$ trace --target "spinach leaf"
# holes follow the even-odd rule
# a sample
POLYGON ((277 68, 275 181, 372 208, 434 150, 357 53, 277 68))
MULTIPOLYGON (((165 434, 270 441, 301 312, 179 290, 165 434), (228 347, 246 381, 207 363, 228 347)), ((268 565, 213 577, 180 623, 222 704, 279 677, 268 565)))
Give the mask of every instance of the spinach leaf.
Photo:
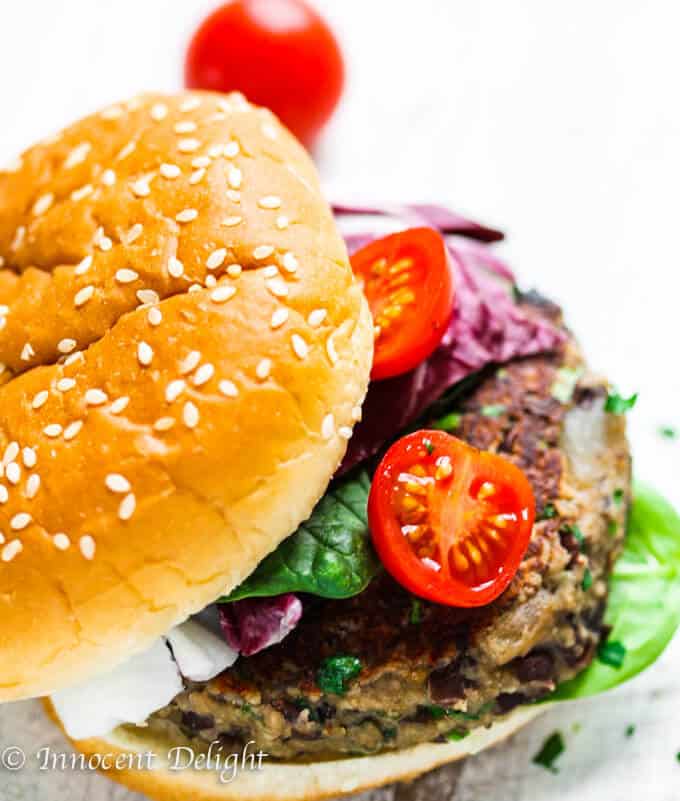
POLYGON ((610 581, 610 593, 605 621, 612 629, 607 642, 601 648, 600 658, 595 660, 580 674, 573 679, 560 685, 546 700, 566 700, 593 695, 615 687, 641 672, 658 658, 680 625, 680 516, 666 500, 648 486, 636 484, 624 552, 615 565, 610 581))
POLYGON ((563 736, 560 731, 556 731, 546 739, 540 751, 533 757, 532 762, 537 765, 541 766, 553 773, 559 772, 554 763, 565 750, 565 745, 563 736))
POLYGON ((373 551, 369 534, 366 508, 371 479, 364 471, 342 480, 330 488, 314 509, 310 518, 258 565, 254 572, 228 596, 219 599, 218 604, 253 597, 264 597, 293 592, 304 592, 328 598, 346 598, 356 595, 365 588, 378 571, 379 563, 373 551))
POLYGON ((323 661, 316 675, 317 684, 323 692, 341 695, 346 694, 348 682, 358 676, 362 668, 361 662, 357 657, 350 655, 337 655, 328 658, 323 661))
POLYGON ((638 398, 638 392, 627 398, 616 392, 612 393, 609 393, 605 403, 605 412, 617 415, 623 415, 634 407, 638 398))

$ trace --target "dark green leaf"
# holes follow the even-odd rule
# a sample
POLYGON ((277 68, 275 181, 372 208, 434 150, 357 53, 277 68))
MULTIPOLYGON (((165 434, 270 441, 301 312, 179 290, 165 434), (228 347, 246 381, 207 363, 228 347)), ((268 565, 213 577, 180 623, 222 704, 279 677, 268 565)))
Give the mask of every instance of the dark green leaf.
POLYGON ((592 574, 588 567, 586 568, 584 574, 582 582, 582 588, 584 591, 588 591, 592 585, 593 581, 592 574))
POLYGON ((626 654, 626 648, 621 642, 608 640, 599 644, 598 651, 598 658, 601 662, 614 668, 619 669, 623 666, 626 654))
MULTIPOLYGON (((560 685, 548 700, 566 700, 598 694, 623 683, 641 672, 658 658, 680 625, 680 518, 671 505, 660 495, 645 485, 636 484, 624 550, 614 567, 610 580, 610 590, 605 621, 611 628, 606 654, 608 660, 612 655, 611 647, 617 642, 625 648, 623 663, 619 667, 603 662, 601 656, 575 678, 560 685)), ((617 646, 613 651, 615 659, 621 655, 617 646)))
POLYGON ((227 597, 219 602, 227 602, 250 597, 266 597, 292 592, 303 592, 329 598, 347 598, 362 592, 380 568, 371 545, 366 513, 366 508, 370 482, 367 473, 363 472, 356 476, 340 482, 330 489, 317 505, 308 520, 299 527, 297 531, 281 543, 278 548, 262 561, 251 575, 227 597))
POLYGON ((502 404, 490 404, 481 407, 481 415, 492 418, 498 417, 506 412, 507 407, 502 404))
POLYGON ((619 415, 624 414, 635 406, 638 396, 638 392, 627 398, 615 392, 609 394, 605 403, 605 411, 609 413, 619 415))
POLYGON ((325 659, 317 672, 316 680, 319 687, 325 693, 341 695, 347 691, 347 684, 361 672, 361 662, 357 657, 350 655, 337 655, 325 659))
POLYGON ((452 431, 458 428, 462 420, 462 416, 460 413, 452 412, 437 420, 431 424, 432 428, 447 431, 452 431))
POLYGON ((557 759, 565 750, 564 740, 561 732, 556 731, 547 738, 539 752, 532 759, 533 763, 541 766, 555 773, 559 772, 554 764, 557 759))

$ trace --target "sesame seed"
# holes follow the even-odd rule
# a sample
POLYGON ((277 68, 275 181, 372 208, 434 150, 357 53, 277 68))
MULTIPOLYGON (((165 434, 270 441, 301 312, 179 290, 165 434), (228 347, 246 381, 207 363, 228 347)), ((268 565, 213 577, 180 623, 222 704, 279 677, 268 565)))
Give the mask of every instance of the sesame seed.
POLYGON ((183 210, 177 214, 175 218, 177 222, 182 223, 187 223, 192 221, 196 219, 198 215, 198 210, 188 208, 183 210))
POLYGON ((136 507, 136 496, 132 493, 128 493, 120 503, 118 509, 118 517, 123 521, 129 520, 134 514, 136 507))
POLYGON ((89 270, 91 266, 94 258, 90 255, 88 255, 75 267, 74 272, 75 275, 81 275, 85 273, 89 270))
POLYGON ((67 169, 71 169, 84 161, 87 157, 91 149, 91 144, 88 142, 84 142, 79 145, 70 151, 63 165, 67 169))
POLYGON ((154 355, 153 350, 149 344, 143 341, 139 343, 137 351, 137 355, 139 363, 143 366, 147 366, 151 364, 154 355))
POLYGON ((214 366, 207 362, 199 367, 193 377, 193 384, 198 387, 203 385, 209 381, 214 375, 214 366))
POLYGON ((105 170, 102 174, 101 179, 102 184, 106 186, 111 187, 115 185, 116 181, 116 175, 115 171, 109 168, 105 170))
POLYGON ((288 285, 280 278, 273 278, 266 281, 266 285, 271 294, 277 297, 286 297, 288 294, 288 285))
POLYGON ((233 202, 238 204, 241 200, 241 195, 239 191, 231 189, 227 189, 226 194, 227 198, 233 202))
POLYGON ((334 343, 333 334, 331 334, 326 341, 326 350, 330 361, 334 366, 339 361, 339 357, 334 343))
POLYGON ((28 499, 33 499, 37 494, 39 490, 41 484, 41 480, 39 475, 33 472, 28 478, 26 484, 25 490, 25 494, 28 499))
POLYGON ((151 116, 154 121, 159 122, 165 119, 168 113, 168 109, 166 105, 162 103, 157 103, 152 106, 150 113, 151 116))
POLYGON ((6 465, 5 471, 5 475, 8 481, 13 485, 18 484, 21 478, 21 467, 15 462, 13 461, 6 465))
POLYGON ((226 158, 233 158, 237 156, 240 150, 239 142, 232 140, 226 144, 223 149, 223 153, 226 158))
POLYGON ((253 253, 253 257, 258 261, 266 259, 274 253, 274 248, 269 245, 260 245, 254 249, 253 253))
POLYGON ((0 484, 0 504, 4 504, 8 501, 9 495, 7 488, 4 485, 0 484))
POLYGON ((47 212, 54 202, 54 196, 52 193, 48 193, 43 195, 37 199, 33 207, 32 211, 35 216, 39 216, 47 212))
POLYGON ((289 314, 288 309, 282 307, 275 310, 271 318, 271 325, 272 329, 276 329, 282 326, 288 320, 289 314))
POLYGON ((228 182, 230 187, 234 189, 240 189, 242 182, 242 171, 235 166, 230 166, 227 177, 228 182))
POLYGON ((72 201, 77 202, 87 197, 93 193, 94 189, 91 184, 87 184, 71 192, 70 197, 72 201))
POLYGON ((115 493, 128 493, 131 488, 130 482, 122 475, 118 473, 110 473, 105 478, 105 486, 111 491, 115 493))
POLYGON ((58 342, 57 347, 58 351, 63 354, 67 354, 72 352, 76 348, 77 344, 75 340, 70 338, 64 338, 58 342))
POLYGON ((180 361, 179 370, 180 374, 184 375, 193 371, 198 365, 201 359, 201 352, 193 350, 189 353, 181 363, 180 361))
POLYGON ((353 407, 351 414, 352 418, 356 423, 362 419, 362 410, 361 406, 357 406, 353 407))
POLYGON ((276 227, 280 230, 284 230, 288 228, 289 224, 289 220, 287 216, 283 215, 276 218, 276 227))
POLYGON ((19 444, 15 441, 11 441, 7 446, 3 455, 2 464, 6 466, 11 462, 15 461, 19 453, 19 444))
POLYGON ((186 138, 178 141, 178 150, 182 153, 191 153, 196 151, 201 145, 200 141, 194 138, 186 138))
POLYGON ((341 438, 348 440, 351 438, 353 432, 351 427, 347 426, 342 426, 338 428, 338 433, 341 438))
POLYGON ((109 237, 105 235, 103 229, 99 228, 96 233, 94 241, 96 246, 98 246, 102 252, 106 252, 112 250, 112 241, 109 237))
POLYGON ((134 151, 136 147, 136 141, 132 140, 124 146, 118 154, 117 160, 123 160, 127 158, 134 151))
POLYGON ((278 134, 276 129, 271 123, 265 122, 261 124, 261 130, 264 136, 271 140, 277 139, 278 134))
POLYGON ((277 265, 268 265, 262 269, 262 273, 263 277, 268 278, 273 278, 279 275, 279 271, 277 265))
POLYGON ((36 453, 34 449, 29 447, 24 447, 22 451, 22 457, 24 466, 29 469, 33 468, 37 462, 37 458, 36 453))
POLYGON ((90 561, 94 559, 96 548, 95 542, 91 535, 82 535, 79 540, 79 548, 82 555, 86 560, 90 561))
POLYGON ((307 322, 311 327, 315 328, 321 325, 325 319, 327 315, 327 309, 315 309, 308 315, 307 322))
POLYGON ((273 210, 280 208, 281 204, 281 199, 277 196, 273 195, 269 195, 263 197, 258 200, 258 204, 262 209, 273 210))
POLYGON ((184 266, 182 262, 175 257, 170 257, 168 264, 168 271, 171 276, 175 278, 178 278, 182 276, 184 272, 184 266))
POLYGON ((200 418, 198 408, 190 400, 183 406, 183 421, 187 428, 192 429, 196 427, 200 418))
POLYGON ((100 118, 107 120, 113 120, 121 117, 124 112, 122 108, 117 105, 115 105, 103 110, 100 114, 100 118))
POLYGON ((136 296, 139 302, 144 306, 155 305, 160 302, 160 298, 157 292, 151 289, 141 289, 136 291, 136 296))
POLYGON ((28 361, 35 355, 35 351, 30 343, 26 343, 23 348, 21 352, 21 356, 20 357, 22 361, 28 361))
POLYGON ((0 268, 4 267, 5 263, 5 261, 4 257, 0 255, 0 268))
POLYGON ((143 226, 139 223, 135 223, 129 230, 125 238, 125 243, 129 245, 135 241, 142 235, 143 231, 143 226))
POLYGON ((25 529, 32 521, 32 516, 25 512, 21 512, 14 515, 11 519, 10 524, 11 528, 15 531, 19 531, 25 529))
POLYGON ((77 292, 74 297, 74 304, 77 308, 83 305, 89 301, 92 297, 95 289, 93 285, 89 285, 84 287, 77 292))
POLYGON ((210 274, 205 277, 204 284, 206 288, 212 288, 217 286, 217 279, 215 275, 210 274))
POLYGON ((127 268, 123 268, 116 271, 115 277, 118 282, 122 284, 127 284, 136 281, 139 277, 138 273, 131 269, 127 268))
POLYGON ((26 230, 25 226, 19 225, 16 230, 12 241, 10 247, 11 250, 14 251, 18 250, 22 245, 24 241, 26 230))
POLYGON ((289 251, 290 252, 285 253, 282 260, 282 264, 285 270, 291 273, 296 272, 299 266, 297 259, 293 253, 289 251))
POLYGON ((256 367, 256 376, 261 380, 265 380, 270 374, 272 363, 270 359, 266 358, 260 361, 256 367))
POLYGON ((2 561, 7 563, 13 560, 23 549, 22 543, 17 539, 10 542, 3 547, 1 554, 2 561))
POLYGON ((174 125, 174 129, 175 133, 180 134, 186 134, 195 132, 197 129, 197 124, 193 121, 187 120, 178 122, 174 125))
POLYGON ((108 401, 108 394, 102 390, 97 388, 88 389, 85 394, 85 402, 89 405, 96 406, 104 404, 108 401))
POLYGON ((47 400, 49 396, 49 392, 46 390, 42 390, 37 393, 33 398, 32 403, 32 407, 35 411, 40 408, 44 405, 47 400))
POLYGON ((201 104, 201 100, 197 97, 190 97, 181 103, 179 107, 180 111, 184 113, 189 112, 198 108, 201 104))
POLYGON ((330 439, 335 432, 335 422, 333 414, 329 412, 323 419, 321 429, 321 434, 324 439, 330 439))
POLYGON ((219 390, 224 396, 228 397, 233 398, 238 396, 238 390, 236 386, 232 381, 228 380, 221 380, 218 386, 219 390))
POLYGON ((53 542, 55 547, 59 550, 63 551, 67 550, 70 546, 70 540, 68 536, 64 533, 58 533, 53 536, 53 542))
POLYGON ((148 197, 151 193, 151 189, 149 185, 150 178, 141 178, 136 181, 131 185, 131 189, 134 195, 140 198, 148 197))
POLYGON ((230 277, 235 278, 241 275, 242 271, 242 265, 233 263, 226 268, 226 272, 230 277))
POLYGON ((233 297, 236 293, 236 288, 232 286, 222 285, 216 288, 211 292, 210 297, 211 300, 216 303, 222 303, 227 301, 233 297))
POLYGON ((159 325, 162 321, 162 314, 160 310, 157 306, 152 306, 149 310, 147 315, 147 319, 150 325, 155 327, 159 325))
POLYGON ((64 430, 63 434, 64 440, 69 441, 75 438, 81 429, 83 425, 83 420, 76 420, 69 424, 64 430))
POLYGON ((168 163, 164 163, 159 167, 161 176, 167 179, 171 180, 177 178, 181 173, 181 169, 176 165, 168 163))
POLYGON ((154 429, 161 432, 168 430, 174 426, 175 422, 174 418, 170 417, 161 417, 155 421, 154 425, 154 429))
POLYGON ((167 402, 171 403, 175 401, 184 390, 186 386, 185 380, 177 379, 170 382, 167 386, 165 392, 165 398, 167 402))
POLYGON ((75 387, 76 383, 75 379, 68 377, 63 377, 57 381, 56 386, 58 390, 62 392, 66 392, 75 387))
POLYGON ((194 158, 191 163, 192 167, 199 169, 209 167, 211 163, 211 158, 205 155, 201 155, 194 158))
POLYGON ((229 216, 222 221, 221 225, 225 227, 234 227, 242 222, 242 216, 229 216))
POLYGON ((124 410, 128 405, 130 400, 128 396, 121 396, 112 402, 110 408, 111 414, 118 414, 124 410))
POLYGON ((309 351, 309 347, 307 343, 301 336, 297 334, 293 334, 291 340, 292 347, 296 355, 302 360, 306 359, 308 355, 309 351))
POLYGON ((223 146, 219 144, 215 144, 210 146, 208 150, 208 156, 211 158, 219 158, 223 153, 223 146))
POLYGON ((191 185, 195 185, 201 182, 204 177, 206 173, 206 168, 200 168, 193 172, 190 177, 189 182, 191 185))
POLYGON ((209 270, 214 270, 219 268, 224 262, 226 258, 227 252, 225 248, 220 248, 213 251, 208 257, 206 261, 206 265, 209 270))

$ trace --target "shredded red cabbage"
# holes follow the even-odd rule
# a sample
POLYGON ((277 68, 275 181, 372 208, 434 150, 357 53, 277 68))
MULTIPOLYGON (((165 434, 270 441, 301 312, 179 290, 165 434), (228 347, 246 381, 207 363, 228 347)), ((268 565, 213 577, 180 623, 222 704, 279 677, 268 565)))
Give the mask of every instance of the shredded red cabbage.
POLYGON ((249 656, 280 642, 295 628, 302 615, 302 604, 298 597, 292 593, 274 597, 247 599, 219 605, 219 615, 221 627, 228 644, 243 656, 249 656))
MULTIPOLYGON (((471 374, 493 363, 502 363, 514 358, 552 350, 564 339, 563 333, 544 318, 518 305, 513 298, 514 275, 508 266, 487 246, 467 237, 490 241, 502 238, 501 233, 459 217, 436 206, 411 206, 371 208, 335 206, 334 210, 341 226, 345 215, 387 215, 397 217, 407 225, 426 224, 436 228, 444 235, 450 253, 456 292, 456 305, 451 322, 439 346, 429 358, 411 372, 389 379, 371 383, 363 408, 363 419, 356 427, 338 475, 375 454, 385 443, 414 421, 452 386, 471 374)), ((376 238, 376 233, 347 234, 346 241, 350 253, 376 238)))

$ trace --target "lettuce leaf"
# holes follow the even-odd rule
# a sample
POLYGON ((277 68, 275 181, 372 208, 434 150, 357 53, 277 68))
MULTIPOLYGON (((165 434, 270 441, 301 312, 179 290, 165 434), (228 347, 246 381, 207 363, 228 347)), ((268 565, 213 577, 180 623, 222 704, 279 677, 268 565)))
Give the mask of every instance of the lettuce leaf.
POLYGON ((573 679, 560 685, 545 701, 569 700, 594 695, 613 688, 631 679, 649 666, 660 656, 680 625, 680 517, 671 504, 649 486, 637 483, 630 516, 625 546, 610 578, 610 590, 605 621, 612 629, 605 645, 621 644, 624 650, 620 668, 615 667, 598 657, 581 673, 573 679))

